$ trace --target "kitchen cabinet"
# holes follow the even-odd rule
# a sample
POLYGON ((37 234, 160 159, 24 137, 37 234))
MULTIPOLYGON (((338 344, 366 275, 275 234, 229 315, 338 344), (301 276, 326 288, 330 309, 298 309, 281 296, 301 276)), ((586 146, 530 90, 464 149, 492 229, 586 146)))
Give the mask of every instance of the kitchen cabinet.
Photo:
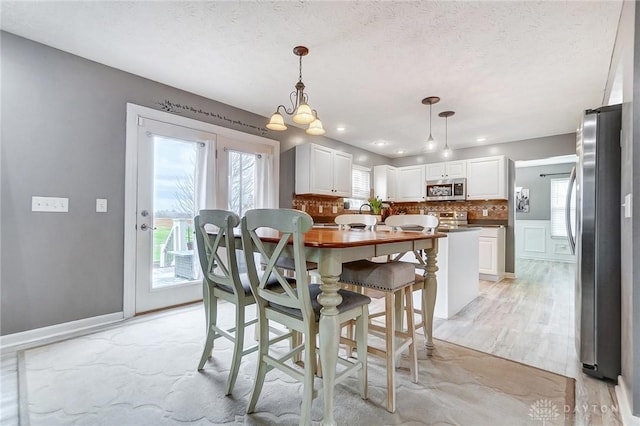
POLYGON ((296 146, 295 194, 308 194, 329 195, 339 197, 350 197, 352 182, 352 155, 315 144, 310 143, 296 146))
POLYGON ((418 166, 410 166, 397 168, 397 175, 396 202, 415 202, 424 201, 426 198, 426 188, 425 167, 423 164, 418 166))
POLYGON ((508 199, 508 186, 507 181, 508 177, 507 168, 507 161, 505 156, 494 156, 466 160, 467 186, 467 200, 508 199))
POLYGON ((467 163, 466 160, 456 161, 426 164, 426 181, 433 180, 449 179, 460 178, 465 178, 467 175, 466 171, 467 163))
POLYGON ((379 198, 384 201, 396 201, 397 193, 397 170, 395 167, 387 165, 382 165, 378 166, 374 166, 373 170, 374 180, 374 196, 379 198))
POLYGON ((479 238, 479 266, 480 278, 495 281, 499 281, 505 276, 505 228, 501 227, 482 227, 479 238))

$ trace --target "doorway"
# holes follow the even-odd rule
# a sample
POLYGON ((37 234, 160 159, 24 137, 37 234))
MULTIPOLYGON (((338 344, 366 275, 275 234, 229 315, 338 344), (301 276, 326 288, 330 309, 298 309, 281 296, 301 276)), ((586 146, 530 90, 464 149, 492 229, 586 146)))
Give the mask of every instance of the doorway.
POLYGON ((202 300, 202 278, 195 239, 193 220, 199 209, 216 208, 231 210, 241 215, 248 209, 262 207, 277 207, 278 192, 279 142, 140 106, 129 104, 127 111, 127 134, 125 208, 125 243, 124 310, 125 318, 141 313, 202 300))

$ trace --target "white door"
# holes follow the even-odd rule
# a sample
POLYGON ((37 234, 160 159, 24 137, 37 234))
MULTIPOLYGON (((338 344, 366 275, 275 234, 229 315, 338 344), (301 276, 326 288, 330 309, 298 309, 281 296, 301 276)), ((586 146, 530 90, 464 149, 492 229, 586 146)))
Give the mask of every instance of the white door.
POLYGON ((127 104, 127 133, 125 179, 124 244, 124 279, 123 312, 126 319, 138 313, 179 305, 202 299, 202 281, 194 236, 193 219, 199 209, 232 209, 242 215, 250 207, 277 207, 279 192, 279 142, 181 116, 133 104, 127 104), (233 151, 241 153, 230 160, 228 153, 233 151), (236 196, 242 202, 234 204, 228 200, 236 196), (234 169, 229 167, 229 161, 238 166, 234 169))
POLYGON ((207 149, 215 149, 216 135, 197 130, 145 118, 138 122, 138 152, 136 230, 136 276, 135 311, 139 313, 195 301, 202 298, 202 280, 195 242, 193 219, 196 214, 196 184, 198 177, 196 167, 202 155, 206 155, 207 149))

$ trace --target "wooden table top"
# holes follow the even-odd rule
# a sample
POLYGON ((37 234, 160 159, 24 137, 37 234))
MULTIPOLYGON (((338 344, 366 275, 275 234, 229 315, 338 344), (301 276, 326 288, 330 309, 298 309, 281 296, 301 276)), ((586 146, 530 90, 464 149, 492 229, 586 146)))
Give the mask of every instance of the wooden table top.
MULTIPOLYGON (((357 230, 351 229, 347 230, 343 230, 332 228, 313 228, 304 235, 304 245, 308 247, 325 248, 341 248, 372 245, 377 244, 401 242, 430 239, 446 238, 448 236, 442 233, 428 234, 422 232, 400 231, 381 231, 357 230)), ((279 240, 279 233, 262 230, 259 234, 262 241, 277 243, 279 240)))

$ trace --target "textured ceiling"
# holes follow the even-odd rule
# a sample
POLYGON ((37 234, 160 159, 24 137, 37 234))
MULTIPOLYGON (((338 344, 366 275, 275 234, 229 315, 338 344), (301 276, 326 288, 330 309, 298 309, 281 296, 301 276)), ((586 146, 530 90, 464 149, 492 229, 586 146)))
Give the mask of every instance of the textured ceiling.
POLYGON ((387 156, 404 156, 423 152, 429 129, 429 108, 420 102, 426 96, 439 96, 443 100, 433 106, 433 136, 443 144, 445 136, 444 121, 437 113, 451 109, 457 113, 449 119, 448 144, 453 148, 505 142, 574 132, 582 110, 601 106, 621 8, 621 1, 589 2, 569 1, 523 1, 306 2, 20 2, 2 1, 1 25, 4 30, 98 62, 269 117, 278 104, 286 103, 298 76, 298 62, 291 49, 298 44, 309 46, 310 54, 303 59, 303 78, 311 107, 317 109, 330 137, 387 156))

